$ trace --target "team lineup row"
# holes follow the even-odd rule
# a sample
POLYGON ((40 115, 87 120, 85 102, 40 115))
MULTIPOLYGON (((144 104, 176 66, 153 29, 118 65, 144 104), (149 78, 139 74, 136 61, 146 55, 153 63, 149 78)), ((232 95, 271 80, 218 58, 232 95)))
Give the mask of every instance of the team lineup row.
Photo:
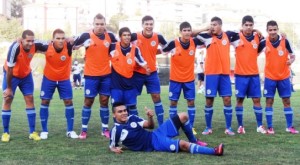
POLYGON ((243 102, 245 97, 253 98, 253 109, 255 113, 257 122, 257 132, 275 134, 272 124, 273 108, 272 108, 276 88, 283 101, 287 124, 286 131, 293 134, 299 133, 293 126, 293 111, 290 105, 291 88, 290 83, 290 65, 295 60, 295 56, 287 39, 278 34, 278 24, 274 21, 268 21, 267 26, 268 37, 264 38, 253 29, 254 23, 252 16, 245 16, 242 20, 242 28, 240 32, 222 31, 222 20, 218 17, 212 17, 210 27, 194 31, 188 22, 182 22, 179 28, 181 36, 167 43, 161 34, 153 32, 154 22, 152 16, 145 16, 142 20, 143 31, 136 33, 131 33, 130 29, 126 27, 119 29, 119 42, 113 34, 105 30, 105 19, 101 14, 97 14, 93 21, 94 28, 90 31, 82 34, 73 40, 66 40, 64 31, 57 29, 53 32, 53 41, 47 44, 34 42, 34 33, 28 29, 23 32, 21 41, 12 43, 4 67, 3 91, 4 102, 2 108, 2 120, 4 132, 0 140, 7 143, 10 139, 9 125, 11 113, 11 105, 16 88, 19 87, 24 96, 29 126, 29 139, 38 140, 48 138, 48 110, 55 88, 58 88, 59 94, 65 105, 65 114, 67 122, 67 137, 86 139, 91 110, 95 97, 99 94, 100 108, 100 116, 102 124, 102 135, 110 139, 110 150, 116 153, 122 153, 121 144, 132 150, 152 151, 151 150, 175 152, 181 150, 195 153, 219 155, 223 154, 223 143, 214 148, 204 147, 208 144, 195 138, 194 122, 196 109, 195 104, 194 66, 196 47, 206 48, 205 73, 205 91, 206 103, 204 108, 206 127, 202 134, 207 135, 212 133, 212 122, 214 98, 218 93, 223 98, 225 122, 225 134, 230 135, 235 134, 231 127, 232 116, 230 70, 230 44, 234 46, 236 51, 236 58, 235 79, 237 103, 235 108, 239 126, 237 132, 241 134, 245 133, 243 122, 243 102), (86 51, 84 72, 85 82, 84 92, 85 96, 82 112, 82 128, 79 137, 73 130, 74 109, 72 99, 73 95, 70 80, 71 58, 72 50, 85 47, 86 51), (30 61, 36 51, 44 52, 46 60, 40 95, 41 100, 40 115, 42 130, 40 136, 35 130, 35 121, 36 115, 33 100, 33 83, 30 66, 30 61), (169 95, 170 104, 169 111, 170 119, 164 122, 164 110, 160 97, 160 86, 156 68, 156 53, 171 52, 169 95), (157 130, 148 133, 144 128, 154 128, 153 114, 152 110, 147 110, 148 121, 138 117, 137 105, 137 95, 141 94, 144 84, 153 101, 155 112, 159 126, 157 130), (264 94, 266 98, 266 106, 265 110, 267 125, 267 130, 262 124, 263 112, 260 101, 261 95, 257 63, 258 54, 264 51, 266 55, 264 94), (182 89, 184 97, 187 101, 187 113, 177 113, 177 104, 182 89), (109 131, 108 127, 109 119, 109 96, 111 101, 115 126, 109 131), (178 135, 178 128, 183 129, 190 142, 182 140, 175 140, 170 138, 178 135), (159 44, 163 48, 158 50, 159 44))

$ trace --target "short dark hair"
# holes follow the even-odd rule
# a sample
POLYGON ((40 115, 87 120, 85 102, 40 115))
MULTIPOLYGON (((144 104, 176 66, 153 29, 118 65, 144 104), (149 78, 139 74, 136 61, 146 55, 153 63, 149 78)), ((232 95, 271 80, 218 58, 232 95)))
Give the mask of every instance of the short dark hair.
POLYGON ((245 16, 244 16, 242 20, 242 24, 245 24, 246 22, 250 22, 254 24, 254 20, 252 16, 248 15, 247 15, 245 16))
POLYGON ((218 24, 222 25, 222 19, 216 16, 212 18, 211 21, 211 22, 215 21, 219 23, 218 24))
POLYGON ((34 36, 34 35, 33 31, 26 29, 28 30, 24 30, 22 34, 22 38, 25 39, 27 35, 28 36, 34 36))
POLYGON ((268 26, 277 26, 278 28, 278 25, 276 21, 272 20, 271 20, 267 22, 267 24, 266 28, 268 28, 268 26))
POLYGON ((96 13, 96 17, 95 15, 94 20, 97 19, 104 19, 105 22, 105 18, 102 14, 98 13, 97 15, 96 13))
POLYGON ((153 17, 149 15, 147 15, 143 17, 142 20, 142 24, 146 21, 153 20, 154 21, 153 17))
POLYGON ((55 34, 59 34, 64 33, 62 34, 66 33, 61 29, 55 29, 53 32, 52 38, 53 37, 54 39, 55 34))
POLYGON ((116 107, 124 105, 126 107, 124 103, 120 102, 116 102, 112 104, 112 111, 114 114, 116 107))
POLYGON ((184 21, 186 22, 182 22, 179 27, 180 31, 181 31, 185 28, 191 28, 192 29, 191 25, 189 24, 191 23, 184 21))
POLYGON ((129 28, 127 27, 122 27, 119 31, 119 37, 121 37, 124 32, 129 32, 131 35, 131 32, 129 28))

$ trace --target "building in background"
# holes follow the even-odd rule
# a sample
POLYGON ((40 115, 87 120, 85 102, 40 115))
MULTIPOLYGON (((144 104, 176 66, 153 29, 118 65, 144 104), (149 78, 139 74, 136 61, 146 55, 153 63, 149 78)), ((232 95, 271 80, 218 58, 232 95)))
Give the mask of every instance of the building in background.
POLYGON ((11 18, 11 0, 0 0, 0 15, 4 16, 8 18, 11 18))

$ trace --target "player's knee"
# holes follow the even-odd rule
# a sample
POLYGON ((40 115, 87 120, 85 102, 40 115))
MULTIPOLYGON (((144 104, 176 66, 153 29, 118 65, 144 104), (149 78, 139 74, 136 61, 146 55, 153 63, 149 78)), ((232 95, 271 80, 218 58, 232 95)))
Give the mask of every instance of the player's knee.
POLYGON ((42 105, 49 105, 50 104, 50 100, 44 100, 44 98, 41 102, 42 105))
POLYGON ((188 107, 189 106, 195 106, 194 101, 195 100, 187 100, 188 107))
POLYGON ((92 106, 94 102, 94 98, 85 98, 84 102, 84 106, 89 107, 91 107, 92 106))
POLYGON ((66 99, 68 100, 64 100, 65 107, 66 106, 68 106, 73 105, 73 101, 70 99, 66 99))
POLYGON ((182 113, 178 113, 179 118, 181 122, 182 123, 186 123, 184 122, 188 121, 189 117, 188 119, 188 114, 185 112, 180 112, 182 113))
POLYGON ((161 101, 160 94, 151 94, 152 99, 154 103, 160 102, 161 101))

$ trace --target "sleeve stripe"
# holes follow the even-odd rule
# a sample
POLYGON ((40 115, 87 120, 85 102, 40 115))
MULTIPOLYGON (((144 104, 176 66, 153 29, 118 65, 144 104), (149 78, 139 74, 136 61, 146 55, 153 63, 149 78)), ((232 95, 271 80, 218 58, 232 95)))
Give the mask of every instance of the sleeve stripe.
POLYGON ((19 43, 17 42, 13 44, 10 51, 8 55, 7 62, 8 66, 11 67, 15 65, 16 52, 18 51, 16 51, 19 46, 19 43))

